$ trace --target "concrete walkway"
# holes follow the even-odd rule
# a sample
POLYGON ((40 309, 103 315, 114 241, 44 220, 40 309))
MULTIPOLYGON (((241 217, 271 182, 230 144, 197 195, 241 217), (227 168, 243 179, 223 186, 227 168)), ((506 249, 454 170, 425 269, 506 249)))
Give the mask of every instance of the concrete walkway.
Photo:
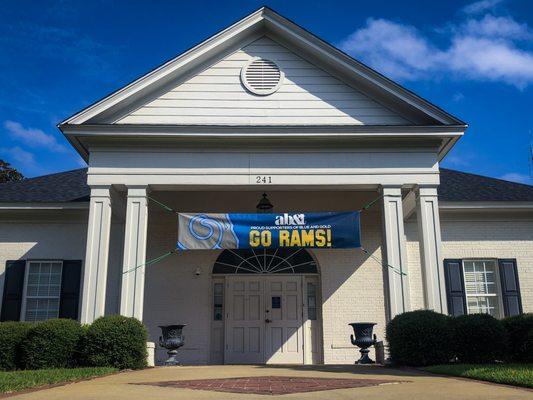
POLYGON ((533 399, 533 392, 527 390, 452 378, 446 378, 420 373, 415 371, 376 367, 339 366, 191 366, 189 367, 162 367, 138 371, 121 373, 88 381, 18 395, 10 398, 17 399, 39 399, 78 400, 101 399, 153 400, 180 399, 194 400, 199 399, 262 399, 326 399, 330 400, 341 399, 390 400, 443 399, 481 399, 485 400, 496 399, 533 399), (402 383, 314 392, 285 394, 280 396, 229 393, 183 388, 154 386, 149 383, 199 379, 216 379, 255 376, 276 376, 306 378, 331 378, 396 381, 402 383))

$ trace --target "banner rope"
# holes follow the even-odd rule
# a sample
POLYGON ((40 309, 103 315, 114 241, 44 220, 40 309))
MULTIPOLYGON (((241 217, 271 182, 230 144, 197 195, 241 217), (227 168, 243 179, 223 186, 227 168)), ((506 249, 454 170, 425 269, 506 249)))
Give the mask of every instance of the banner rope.
POLYGON ((360 212, 368 210, 371 207, 381 199, 383 198, 383 195, 381 195, 379 196, 364 206, 360 209, 358 211, 360 212))
POLYGON ((149 196, 147 196, 147 198, 157 204, 164 209, 168 211, 173 213, 178 214, 178 211, 177 211, 161 202, 149 196))
POLYGON ((384 267, 390 268, 391 269, 396 273, 400 275, 406 276, 407 274, 404 272, 396 268, 380 259, 376 256, 372 254, 367 250, 363 247, 360 247, 361 251, 377 262, 384 267))
POLYGON ((146 261, 146 262, 129 269, 125 271, 123 271, 123 274, 129 273, 134 271, 144 266, 148 266, 156 263, 164 259, 177 251, 177 249, 174 249, 170 251, 153 259, 146 261))

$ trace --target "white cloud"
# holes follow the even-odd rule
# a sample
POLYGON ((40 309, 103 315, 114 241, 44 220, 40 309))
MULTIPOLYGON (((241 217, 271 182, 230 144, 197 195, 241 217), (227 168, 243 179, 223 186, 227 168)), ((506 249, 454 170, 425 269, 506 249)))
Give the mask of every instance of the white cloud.
POLYGON ((459 26, 459 30, 469 35, 477 36, 494 37, 525 40, 531 39, 533 35, 528 25, 524 23, 520 23, 508 16, 500 16, 500 17, 488 14, 481 19, 469 19, 459 26))
POLYGON ((510 17, 500 17, 486 15, 481 19, 470 18, 458 24, 451 24, 448 29, 435 31, 449 35, 447 46, 437 45, 413 26, 384 19, 368 19, 365 26, 357 30, 340 43, 339 47, 348 53, 366 62, 379 71, 394 79, 405 80, 429 79, 449 75, 456 79, 467 79, 481 81, 495 81, 504 82, 522 89, 533 83, 533 51, 519 46, 525 41, 530 42, 533 38, 533 33, 527 24, 519 23, 510 17))
POLYGON ((68 151, 66 147, 58 142, 54 136, 39 129, 31 128, 25 128, 18 122, 8 120, 4 122, 4 126, 8 131, 11 137, 16 140, 20 141, 31 147, 36 148, 41 147, 56 152, 64 153, 68 151))
POLYGON ((456 102, 460 102, 460 101, 464 100, 465 97, 463 93, 459 92, 458 92, 453 95, 452 100, 456 102))
POLYGON ((526 184, 533 185, 533 177, 525 174, 517 173, 506 173, 500 177, 500 179, 526 184))
POLYGON ((476 2, 469 4, 464 7, 463 7, 462 11, 467 14, 478 14, 492 9, 497 5, 503 1, 504 0, 481 0, 476 2))
POLYGON ((464 37, 456 39, 448 51, 449 68, 454 72, 459 73, 474 80, 501 81, 517 87, 521 89, 525 88, 528 84, 533 83, 533 53, 521 50, 505 42, 492 40, 484 38, 464 37))
POLYGON ((451 166, 452 167, 467 167, 471 164, 469 160, 463 157, 450 155, 445 158, 445 159, 443 163, 445 167, 451 166))
POLYGON ((2 154, 6 161, 12 164, 16 163, 17 167, 30 170, 36 172, 41 169, 36 162, 35 157, 32 153, 27 151, 17 146, 9 148, 0 148, 0 154, 2 154))
POLYGON ((413 79, 422 72, 432 70, 440 57, 440 51, 432 46, 421 34, 416 28, 384 19, 371 19, 367 20, 366 26, 356 31, 340 43, 339 47, 350 54, 361 57, 372 66, 389 76, 402 79, 413 79))

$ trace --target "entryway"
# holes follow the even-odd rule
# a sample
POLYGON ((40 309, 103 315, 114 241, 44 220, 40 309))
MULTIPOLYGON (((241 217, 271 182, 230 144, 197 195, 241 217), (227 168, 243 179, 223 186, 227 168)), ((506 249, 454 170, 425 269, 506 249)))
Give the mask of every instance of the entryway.
POLYGON ((279 250, 240 251, 224 250, 218 258, 213 271, 214 320, 212 326, 212 361, 230 364, 316 364, 321 362, 321 337, 318 279, 318 269, 313 257, 305 250, 277 249, 279 250), (219 353, 213 351, 218 346, 223 348, 219 353))

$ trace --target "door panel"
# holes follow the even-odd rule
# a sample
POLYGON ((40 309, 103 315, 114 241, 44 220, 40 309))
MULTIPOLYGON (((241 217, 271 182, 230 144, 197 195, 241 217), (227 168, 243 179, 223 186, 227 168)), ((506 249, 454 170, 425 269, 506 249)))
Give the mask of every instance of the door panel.
POLYGON ((226 302, 229 306, 226 315, 226 331, 225 362, 231 364, 258 364, 264 362, 263 339, 264 324, 262 307, 263 293, 263 285, 261 280, 256 277, 252 278, 248 277, 228 277, 227 281, 226 302))
POLYGON ((302 301, 302 280, 301 276, 271 276, 265 278, 266 318, 272 322, 266 323, 265 363, 280 363, 303 364, 303 356, 302 301))

